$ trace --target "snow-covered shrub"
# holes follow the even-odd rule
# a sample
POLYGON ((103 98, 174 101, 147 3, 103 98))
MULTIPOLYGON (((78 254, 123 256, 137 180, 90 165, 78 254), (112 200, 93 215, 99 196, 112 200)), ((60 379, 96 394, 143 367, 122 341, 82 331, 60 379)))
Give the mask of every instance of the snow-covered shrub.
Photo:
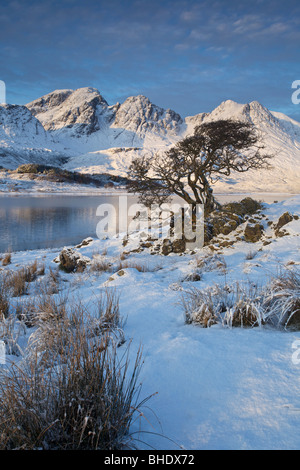
POLYGON ((25 324, 27 328, 31 328, 35 326, 36 320, 36 316, 37 306, 36 299, 32 298, 28 297, 30 298, 24 298, 17 303, 13 304, 11 309, 14 316, 20 321, 25 324))
POLYGON ((104 294, 97 299, 97 303, 94 307, 95 315, 90 315, 87 309, 80 301, 74 300, 70 300, 67 295, 60 294, 55 296, 51 295, 43 295, 35 299, 35 304, 31 316, 31 325, 36 327, 28 341, 30 354, 39 354, 43 361, 51 361, 56 354, 63 354, 65 347, 69 340, 73 330, 84 330, 89 338, 104 336, 111 336, 118 345, 124 343, 124 337, 119 308, 119 298, 113 290, 107 290, 104 294))
POLYGON ((218 285, 201 290, 196 288, 185 292, 183 298, 183 305, 186 322, 198 324, 204 327, 208 327, 218 323, 230 327, 245 327, 260 326, 266 321, 261 299, 261 293, 253 289, 251 285, 247 285, 241 286, 238 282, 233 286, 226 286, 222 287, 218 285))
POLYGON ((100 328, 102 329, 111 330, 116 329, 121 327, 121 318, 119 306, 119 296, 114 289, 109 289, 105 291, 105 296, 101 296, 98 300, 97 305, 97 319, 100 323, 100 328))
POLYGON ((215 270, 220 271, 223 273, 225 273, 227 269, 227 265, 224 256, 220 255, 210 255, 204 257, 196 258, 196 267, 198 270, 198 272, 202 272, 215 271, 215 270))
POLYGON ((287 270, 286 272, 273 279, 267 288, 265 293, 264 304, 267 313, 266 313, 268 320, 274 324, 287 328, 300 329, 300 273, 296 270, 287 270))
POLYGON ((56 351, 63 346, 64 340, 63 335, 68 327, 70 327, 66 303, 67 297, 46 295, 46 296, 37 297, 30 313, 31 326, 36 327, 34 331, 29 338, 30 352, 39 353, 46 355, 51 354, 56 354, 56 351))
POLYGON ((220 322, 222 313, 226 308, 228 292, 220 288, 220 286, 214 286, 211 288, 207 288, 202 290, 194 288, 184 292, 183 297, 183 305, 186 324, 194 323, 206 328, 220 322))
POLYGON ((59 292, 59 287, 61 279, 59 271, 59 268, 55 270, 53 269, 49 266, 49 270, 45 276, 41 279, 39 281, 35 287, 35 291, 41 296, 45 295, 44 296, 56 294, 59 292))
POLYGON ((157 267, 153 268, 149 267, 149 265, 144 263, 140 263, 133 260, 128 260, 126 259, 122 261, 121 258, 114 267, 114 270, 118 272, 118 271, 131 268, 136 270, 141 273, 153 271, 157 270, 157 267))
POLYGON ((202 276, 201 277, 201 272, 200 272, 197 270, 195 270, 195 271, 187 275, 183 278, 183 282, 196 282, 200 281, 202 276))
POLYGON ((223 320, 223 324, 232 327, 245 327, 262 326, 265 321, 265 313, 262 301, 262 292, 255 289, 250 285, 242 287, 237 283, 235 287, 233 304, 230 308, 228 304, 223 320))
POLYGON ((248 283, 236 283, 235 285, 223 288, 219 285, 207 288, 205 290, 193 289, 185 292, 183 297, 183 306, 186 322, 199 324, 206 327, 218 323, 224 326, 235 327, 246 327, 261 326, 267 324, 277 327, 300 329, 300 275, 298 270, 288 270, 275 278, 264 288, 258 288, 248 283))
POLYGON ((99 255, 95 256, 93 256, 93 257, 90 268, 91 272, 96 273, 106 272, 110 271, 111 267, 111 263, 108 261, 103 257, 99 255))

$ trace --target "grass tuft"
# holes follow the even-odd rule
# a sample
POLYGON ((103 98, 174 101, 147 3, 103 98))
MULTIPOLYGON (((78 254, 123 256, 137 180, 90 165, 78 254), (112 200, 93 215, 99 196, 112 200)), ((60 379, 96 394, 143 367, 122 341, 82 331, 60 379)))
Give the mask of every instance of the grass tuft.
POLYGON ((120 326, 120 316, 118 299, 114 292, 109 292, 100 304, 98 317, 89 313, 80 303, 73 303, 68 309, 65 303, 51 303, 45 306, 37 316, 36 328, 30 337, 25 357, 18 364, 13 363, 7 372, 3 371, 0 382, 0 449, 16 449, 33 450, 37 449, 80 450, 114 450, 132 447, 134 440, 129 431, 134 415, 140 416, 140 405, 139 398, 141 385, 137 381, 142 364, 141 350, 138 350, 134 364, 129 364, 129 347, 122 349, 111 333, 120 326))

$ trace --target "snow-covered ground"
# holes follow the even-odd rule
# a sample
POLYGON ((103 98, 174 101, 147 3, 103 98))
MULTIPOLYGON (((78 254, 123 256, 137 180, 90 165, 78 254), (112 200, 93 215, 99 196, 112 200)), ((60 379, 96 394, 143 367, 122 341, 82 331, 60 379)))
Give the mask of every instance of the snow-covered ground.
MULTIPOLYGON (((114 289, 120 296, 121 315, 126 320, 124 329, 126 341, 124 349, 131 339, 130 357, 134 360, 138 348, 142 345, 144 362, 140 378, 143 385, 141 398, 155 394, 140 411, 144 414, 133 423, 131 431, 141 449, 151 446, 157 449, 298 449, 300 445, 300 364, 294 342, 300 339, 300 333, 284 331, 269 327, 250 328, 229 328, 218 324, 206 329, 185 322, 181 295, 189 288, 203 289, 217 284, 222 288, 236 283, 259 286, 264 286, 275 276, 287 269, 299 269, 300 218, 284 226, 289 234, 277 239, 264 219, 265 237, 271 242, 264 245, 262 241, 252 244, 241 240, 226 248, 215 246, 216 254, 222 262, 221 267, 202 269, 201 280, 194 282, 186 281, 187 276, 195 272, 197 260, 208 259, 212 253, 208 246, 193 254, 151 255, 149 249, 136 253, 127 254, 121 274, 113 270, 95 273, 88 268, 82 273, 61 274, 61 289, 69 292, 69 299, 78 298, 88 306, 106 289, 114 289), (145 268, 138 271, 133 264, 145 268)), ((122 253, 134 249, 134 240, 124 247, 121 238, 95 240, 77 249, 82 255, 91 258, 97 256, 116 266, 122 253)), ((12 263, 3 269, 17 269, 36 260, 45 264, 46 270, 58 267, 54 261, 61 249, 52 249, 12 253, 12 263)), ((269 220, 276 222, 281 214, 287 211, 294 215, 300 215, 300 195, 275 204, 266 204, 264 211, 269 220)), ((20 344, 25 344, 32 330, 26 328, 26 335, 20 338, 20 344)), ((17 359, 10 355, 7 362, 17 359)), ((226 239, 234 239, 231 233, 226 239)))

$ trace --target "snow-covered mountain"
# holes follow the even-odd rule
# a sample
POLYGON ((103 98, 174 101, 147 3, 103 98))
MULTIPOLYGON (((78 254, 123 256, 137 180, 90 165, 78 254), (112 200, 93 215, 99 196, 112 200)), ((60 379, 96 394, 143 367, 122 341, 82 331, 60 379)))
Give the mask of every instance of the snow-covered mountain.
POLYGON ((183 122, 182 118, 172 110, 165 110, 152 104, 149 99, 141 95, 128 98, 123 104, 118 103, 111 107, 95 88, 82 88, 77 90, 58 90, 28 104, 27 107, 31 112, 43 125, 46 130, 50 132, 56 140, 65 140, 72 149, 87 151, 96 151, 113 147, 144 146, 155 135, 155 143, 160 140, 164 145, 171 142, 173 137, 180 133, 180 127, 183 122))
POLYGON ((259 132, 263 143, 265 146, 265 152, 274 156, 271 162, 273 168, 271 170, 257 171, 253 170, 242 174, 232 174, 230 178, 225 178, 216 184, 216 190, 222 192, 265 192, 300 193, 300 124, 282 113, 272 112, 256 101, 246 104, 239 104, 230 100, 226 100, 210 113, 204 113, 194 116, 186 118, 188 132, 192 133, 196 125, 221 119, 233 119, 251 122, 259 132))
POLYGON ((43 125, 46 130, 57 136, 64 134, 69 137, 77 137, 88 136, 96 132, 105 128, 110 115, 108 108, 108 104, 96 89, 89 88, 74 90, 57 90, 28 104, 27 107, 31 112, 43 125))
POLYGON ((46 131, 40 121, 33 116, 26 106, 4 104, 0 106, 0 165, 7 168, 14 168, 22 163, 31 162, 48 162, 50 160, 59 164, 61 156, 51 134, 46 131))
POLYGON ((27 107, 31 112, 41 123, 57 144, 61 146, 62 153, 67 153, 71 158, 66 165, 68 169, 91 173, 107 172, 125 175, 132 158, 145 153, 151 154, 160 149, 164 149, 178 141, 186 126, 180 115, 169 109, 165 110, 151 103, 149 99, 141 95, 127 98, 124 102, 109 106, 98 90, 91 88, 83 88, 76 90, 57 90, 28 104, 27 107))
POLYGON ((215 190, 221 192, 300 192, 300 124, 281 113, 270 111, 255 100, 248 104, 239 104, 227 99, 210 113, 202 113, 182 119, 180 115, 169 109, 165 110, 151 103, 149 99, 142 95, 129 97, 123 102, 110 106, 96 88, 81 88, 76 90, 56 90, 24 106, 0 105, 0 165, 12 168, 25 161, 41 161, 51 164, 59 164, 58 157, 69 158, 64 166, 68 169, 89 173, 109 172, 115 174, 125 175, 132 158, 146 153, 150 155, 168 148, 184 137, 193 133, 195 127, 203 122, 229 118, 249 121, 253 123, 262 136, 267 152, 274 155, 272 170, 234 175, 217 183, 215 190))

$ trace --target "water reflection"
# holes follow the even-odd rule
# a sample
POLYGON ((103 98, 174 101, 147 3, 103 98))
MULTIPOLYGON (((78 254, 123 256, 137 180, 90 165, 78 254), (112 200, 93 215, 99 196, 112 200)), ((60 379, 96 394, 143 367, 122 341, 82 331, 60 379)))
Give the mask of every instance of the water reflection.
MULTIPOLYGON (((97 207, 101 204, 112 204, 116 209, 117 217, 119 213, 118 208, 119 196, 53 196, 0 196, 0 252, 5 252, 9 249, 15 251, 45 248, 61 247, 67 245, 73 245, 78 243, 88 236, 96 237, 97 225, 100 219, 96 214, 97 207)), ((271 202, 278 200, 286 199, 289 195, 252 195, 255 199, 271 202)), ((247 195, 223 195, 216 197, 221 203, 241 199, 247 195)), ((137 202, 137 198, 130 196, 130 204, 137 202)))
POLYGON ((99 205, 105 202, 113 205, 117 203, 116 197, 101 196, 97 197, 81 196, 67 196, 29 197, 0 197, 0 252, 4 252, 10 249, 13 251, 33 249, 57 247, 79 243, 83 239, 89 236, 96 237, 96 227, 99 219, 96 215, 96 210, 99 205))

